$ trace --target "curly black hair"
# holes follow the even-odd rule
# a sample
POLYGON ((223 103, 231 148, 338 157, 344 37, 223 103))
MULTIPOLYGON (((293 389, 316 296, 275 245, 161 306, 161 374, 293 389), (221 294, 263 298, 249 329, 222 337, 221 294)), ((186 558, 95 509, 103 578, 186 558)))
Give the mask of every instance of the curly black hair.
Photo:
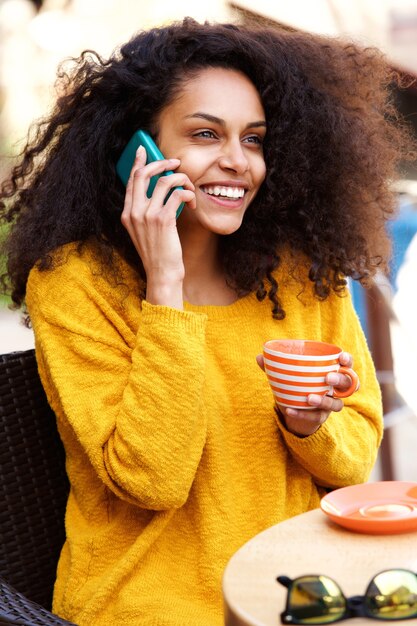
POLYGON ((120 219, 125 189, 116 174, 115 165, 123 148, 135 130, 143 128, 155 133, 155 122, 160 111, 174 99, 183 81, 205 67, 220 67, 241 71, 252 81, 260 94, 269 126, 263 148, 268 174, 237 233, 220 237, 220 255, 227 280, 240 296, 254 290, 259 299, 271 298, 273 317, 282 318, 285 314, 279 300, 277 283, 273 276, 285 246, 308 260, 309 277, 318 298, 325 299, 331 291, 343 292, 347 275, 365 284, 379 267, 385 269, 390 247, 384 225, 395 209, 396 200, 390 186, 401 160, 410 156, 411 145, 408 130, 400 123, 393 102, 392 87, 400 81, 377 49, 311 34, 228 24, 200 24, 187 17, 183 22, 139 33, 105 60, 93 51, 86 51, 68 67, 62 64, 57 78, 58 97, 51 116, 37 124, 8 180, 3 183, 0 198, 0 217, 12 225, 5 246, 8 270, 2 277, 3 287, 9 290, 16 307, 24 302, 28 273, 35 264, 42 270, 52 269, 58 261, 53 252, 65 243, 94 241, 103 266, 116 272, 115 249, 146 279, 140 260, 120 219))

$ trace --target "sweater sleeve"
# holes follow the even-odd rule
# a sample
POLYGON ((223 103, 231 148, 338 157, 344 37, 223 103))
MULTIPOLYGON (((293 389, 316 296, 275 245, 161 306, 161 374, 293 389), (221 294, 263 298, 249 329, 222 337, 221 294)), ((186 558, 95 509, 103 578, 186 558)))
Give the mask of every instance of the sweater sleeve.
POLYGON ((65 266, 50 272, 32 271, 28 282, 27 303, 36 338, 36 350, 40 374, 50 402, 60 424, 81 447, 102 482, 119 497, 143 508, 159 510, 181 507, 187 499, 205 444, 207 426, 204 412, 200 406, 205 375, 205 330, 206 316, 142 302, 141 310, 137 305, 138 331, 129 335, 123 316, 112 307, 110 295, 97 288, 95 281, 79 272, 70 272, 65 266))
POLYGON ((381 396, 373 362, 360 324, 352 305, 349 293, 342 297, 333 295, 322 304, 322 340, 338 345, 353 356, 353 367, 359 376, 360 389, 350 397, 344 399, 344 408, 339 412, 333 412, 322 426, 313 434, 305 438, 301 438, 289 432, 281 422, 277 419, 278 426, 289 450, 296 459, 314 478, 318 485, 336 488, 367 481, 374 465, 383 431, 382 409, 381 396))

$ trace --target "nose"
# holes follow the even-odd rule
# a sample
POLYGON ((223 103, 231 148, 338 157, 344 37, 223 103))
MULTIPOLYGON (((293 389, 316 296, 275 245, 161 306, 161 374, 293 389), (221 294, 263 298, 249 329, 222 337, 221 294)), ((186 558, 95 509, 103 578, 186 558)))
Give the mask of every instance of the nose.
POLYGON ((231 140, 224 145, 219 159, 219 164, 222 169, 232 171, 238 174, 244 174, 249 168, 249 163, 244 150, 241 144, 240 140, 231 140))

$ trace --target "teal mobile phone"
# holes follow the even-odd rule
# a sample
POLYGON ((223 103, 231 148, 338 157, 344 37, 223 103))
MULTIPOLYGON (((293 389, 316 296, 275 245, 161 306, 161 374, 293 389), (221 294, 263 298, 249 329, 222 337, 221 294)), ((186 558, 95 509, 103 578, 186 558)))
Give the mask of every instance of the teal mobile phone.
MULTIPOLYGON (((116 166, 116 170, 120 178, 126 187, 136 156, 136 152, 140 145, 143 145, 146 150, 147 157, 146 164, 156 161, 161 160, 165 158, 149 134, 142 130, 138 130, 133 135, 121 154, 116 166)), ((148 198, 151 198, 156 184, 160 176, 167 176, 174 173, 171 171, 166 171, 151 177, 147 193, 148 198)), ((176 218, 178 218, 185 204, 181 203, 176 212, 176 218)), ((173 191, 171 190, 165 199, 165 203, 173 191)), ((181 186, 176 188, 182 189, 181 186)))

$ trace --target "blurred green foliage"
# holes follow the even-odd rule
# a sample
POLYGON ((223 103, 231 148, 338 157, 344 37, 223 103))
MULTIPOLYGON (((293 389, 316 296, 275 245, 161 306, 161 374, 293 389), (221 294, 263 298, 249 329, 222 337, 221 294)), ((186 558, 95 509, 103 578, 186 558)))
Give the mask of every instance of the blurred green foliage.
MULTIPOLYGON (((2 224, 0 226, 0 248, 7 234, 8 225, 2 224)), ((11 301, 9 297, 0 292, 0 306, 7 306, 11 301)), ((6 268, 6 260, 4 255, 0 255, 0 275, 3 274, 6 268)))

